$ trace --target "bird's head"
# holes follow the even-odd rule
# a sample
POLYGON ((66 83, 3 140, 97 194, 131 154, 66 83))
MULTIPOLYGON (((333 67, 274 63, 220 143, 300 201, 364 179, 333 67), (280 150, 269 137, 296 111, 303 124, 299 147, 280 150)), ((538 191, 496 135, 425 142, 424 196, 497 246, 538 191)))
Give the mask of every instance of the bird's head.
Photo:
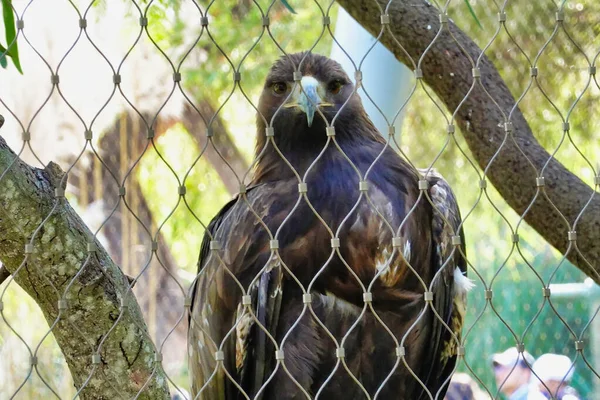
POLYGON ((336 126, 344 120, 348 123, 348 118, 366 116, 358 95, 354 94, 354 86, 340 64, 324 56, 305 52, 284 56, 275 63, 268 74, 259 103, 257 120, 259 137, 264 135, 264 127, 274 126, 276 141, 313 142, 326 138, 326 118, 330 124, 337 114, 336 126), (300 71, 301 80, 294 80, 294 71, 300 71))

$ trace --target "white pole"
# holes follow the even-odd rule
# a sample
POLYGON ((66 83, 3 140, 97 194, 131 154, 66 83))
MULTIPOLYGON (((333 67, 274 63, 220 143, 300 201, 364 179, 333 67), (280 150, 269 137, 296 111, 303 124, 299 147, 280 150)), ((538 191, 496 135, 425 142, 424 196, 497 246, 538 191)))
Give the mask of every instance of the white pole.
POLYGON ((339 62, 350 76, 354 79, 355 64, 357 69, 364 56, 368 54, 361 66, 363 87, 373 101, 372 103, 361 88, 359 92, 364 106, 369 116, 377 128, 386 137, 388 133, 388 123, 395 126, 398 140, 402 124, 403 112, 393 121, 396 114, 406 100, 410 90, 414 84, 412 72, 395 58, 393 54, 379 42, 369 51, 376 39, 348 14, 344 9, 340 7, 335 26, 335 37, 341 46, 351 58, 354 64, 335 42, 332 47, 331 58, 339 62), (381 113, 373 103, 373 102, 381 109, 381 113))

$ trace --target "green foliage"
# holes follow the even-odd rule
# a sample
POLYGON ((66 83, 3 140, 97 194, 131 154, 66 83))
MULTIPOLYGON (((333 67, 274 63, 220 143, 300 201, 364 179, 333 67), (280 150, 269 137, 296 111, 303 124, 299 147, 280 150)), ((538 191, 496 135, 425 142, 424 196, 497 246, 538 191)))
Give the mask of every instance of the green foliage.
POLYGON ((156 224, 161 230, 177 263, 191 272, 195 272, 196 264, 204 229, 200 221, 206 225, 230 197, 214 169, 203 157, 196 162, 200 150, 182 125, 177 124, 154 142, 157 149, 149 148, 141 161, 137 171, 143 194, 148 203, 156 224), (177 188, 185 183, 187 190, 187 204, 181 202, 177 188))
POLYGON ((16 39, 16 28, 12 5, 12 0, 1 0, 3 19, 4 29, 5 31, 6 47, 0 44, 0 66, 7 69, 7 56, 11 58, 16 69, 22 74, 22 71, 19 59, 18 45, 16 39))
POLYGON ((471 5, 469 0, 464 0, 464 2, 468 9, 469 13, 475 21, 480 28, 482 28, 481 24, 476 14, 471 5))
POLYGON ((293 14, 296 14, 295 10, 291 7, 287 0, 280 0, 283 5, 293 14))

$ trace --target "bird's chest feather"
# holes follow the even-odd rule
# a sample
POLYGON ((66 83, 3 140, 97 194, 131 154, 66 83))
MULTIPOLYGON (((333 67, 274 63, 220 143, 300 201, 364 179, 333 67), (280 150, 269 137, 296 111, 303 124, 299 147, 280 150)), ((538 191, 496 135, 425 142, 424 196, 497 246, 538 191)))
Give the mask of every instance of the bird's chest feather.
MULTIPOLYGON (((360 184, 361 179, 352 166, 344 159, 326 159, 315 167, 315 173, 309 174, 306 180, 308 189, 307 198, 299 208, 298 218, 289 226, 295 237, 281 253, 282 260, 293 268, 303 282, 311 283, 313 279, 321 289, 362 303, 362 294, 370 284, 375 291, 402 287, 409 270, 406 265, 411 261, 413 242, 419 234, 411 222, 401 224, 406 217, 407 197, 393 183, 393 178, 381 167, 373 168, 367 176, 367 185, 360 184)), ((364 173, 369 165, 357 163, 356 167, 364 173)))

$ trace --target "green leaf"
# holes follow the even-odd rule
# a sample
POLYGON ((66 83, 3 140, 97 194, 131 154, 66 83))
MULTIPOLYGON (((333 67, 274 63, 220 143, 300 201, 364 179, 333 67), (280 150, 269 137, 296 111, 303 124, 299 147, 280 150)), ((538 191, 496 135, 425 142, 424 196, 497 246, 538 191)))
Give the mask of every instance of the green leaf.
POLYGON ((6 56, 7 54, 7 50, 4 46, 0 44, 0 53, 2 53, 0 56, 0 66, 5 69, 7 68, 7 60, 6 56))
POLYGON ((476 22, 479 27, 482 28, 482 26, 475 13, 471 5, 470 4, 469 0, 464 0, 464 1, 468 8, 469 12, 476 22))
POLYGON ((18 49, 17 43, 15 39, 16 37, 16 29, 13 11, 11 4, 12 0, 1 0, 2 2, 3 19, 5 27, 5 35, 7 43, 8 49, 7 55, 11 57, 14 65, 21 74, 23 73, 20 65, 18 49))
POLYGON ((287 10, 289 10, 292 14, 296 14, 295 10, 294 10, 288 2, 287 0, 280 0, 281 2, 287 10))

